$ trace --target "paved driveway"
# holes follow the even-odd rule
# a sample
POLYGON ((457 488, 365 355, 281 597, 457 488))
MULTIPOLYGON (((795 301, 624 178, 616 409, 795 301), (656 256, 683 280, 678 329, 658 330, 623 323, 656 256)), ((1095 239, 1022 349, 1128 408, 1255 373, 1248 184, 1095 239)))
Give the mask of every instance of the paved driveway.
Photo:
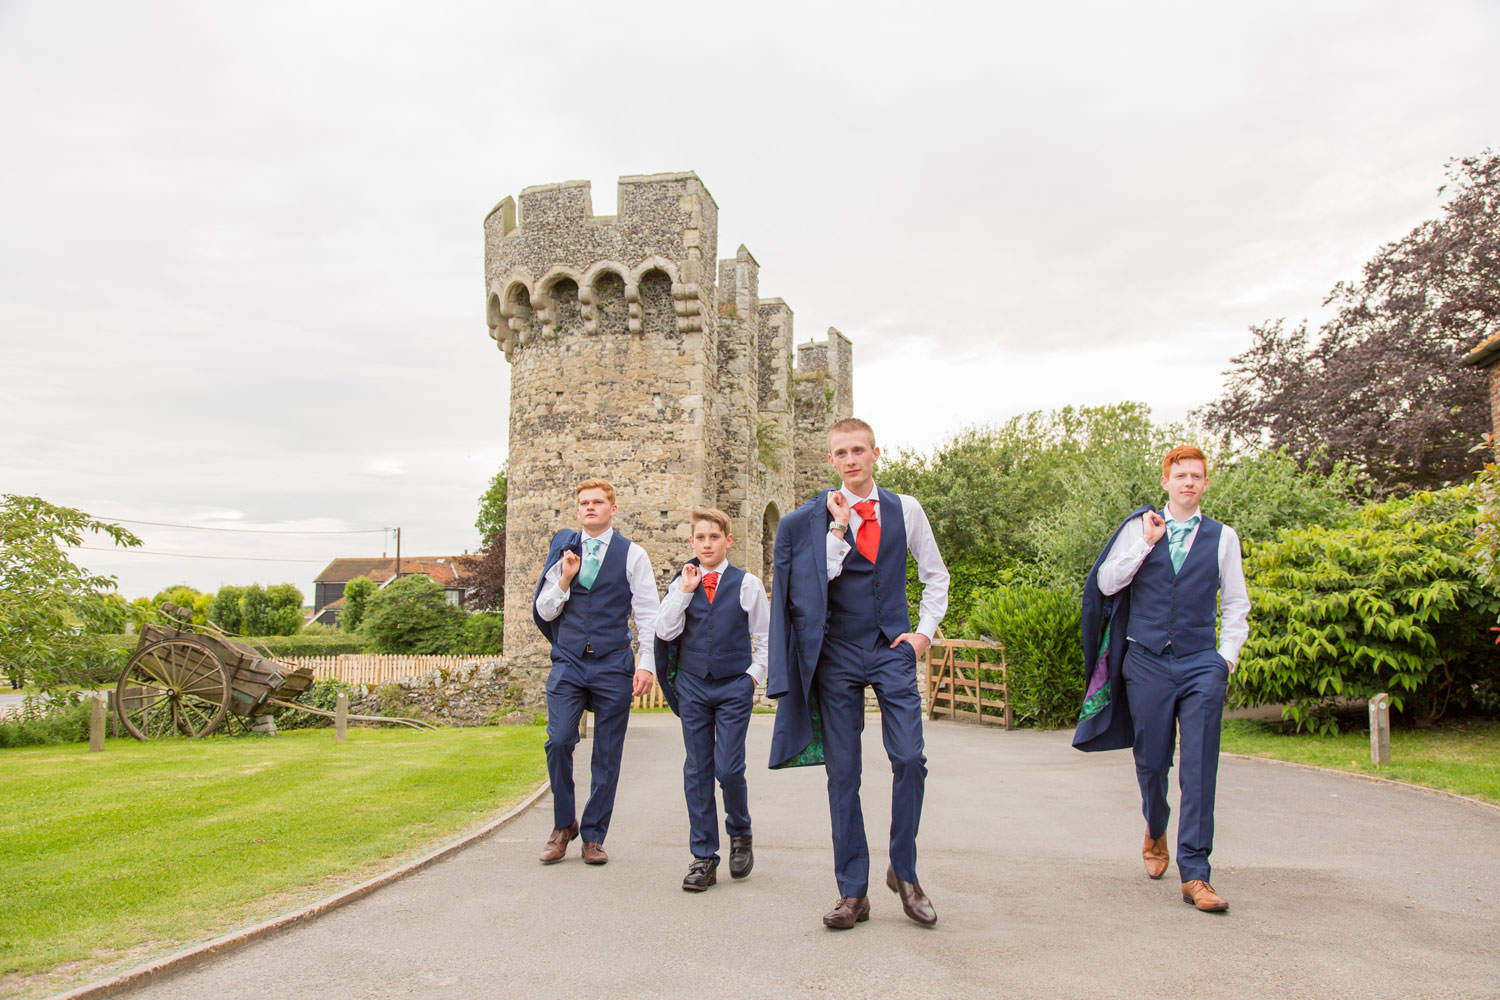
MULTIPOLYGON (((680 775, 682 748, 674 717, 644 714, 633 719, 606 867, 587 867, 573 854, 556 867, 534 861, 551 825, 550 797, 486 842, 322 919, 146 988, 139 997, 696 997, 1088 997, 1500 997, 1500 811, 1422 792, 1251 760, 1222 762, 1214 882, 1232 903, 1228 915, 1203 915, 1179 901, 1174 869, 1161 883, 1144 878, 1138 856, 1142 828, 1129 753, 1082 755, 1068 747, 1068 734, 985 730, 955 723, 928 724, 930 770, 918 869, 941 917, 933 931, 911 924, 881 883, 890 776, 873 716, 866 732, 866 812, 873 852, 872 920, 849 932, 827 932, 818 919, 835 900, 823 769, 750 773, 758 861, 752 877, 693 896, 678 888, 689 857, 680 775)), ((771 718, 757 715, 749 737, 752 762, 767 758, 771 718)), ((588 743, 577 760, 586 785, 588 743)))

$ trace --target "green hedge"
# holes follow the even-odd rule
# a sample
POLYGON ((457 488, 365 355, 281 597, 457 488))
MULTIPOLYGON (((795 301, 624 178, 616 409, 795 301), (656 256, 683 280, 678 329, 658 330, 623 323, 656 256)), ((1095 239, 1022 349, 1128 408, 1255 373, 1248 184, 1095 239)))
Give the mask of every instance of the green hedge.
POLYGON ((1043 728, 1069 727, 1076 722, 1084 685, 1081 643, 1081 610, 1079 602, 1070 592, 1022 584, 1012 584, 991 589, 976 601, 966 632, 969 638, 986 638, 1003 642, 1008 670, 1009 697, 1015 723, 1043 728))

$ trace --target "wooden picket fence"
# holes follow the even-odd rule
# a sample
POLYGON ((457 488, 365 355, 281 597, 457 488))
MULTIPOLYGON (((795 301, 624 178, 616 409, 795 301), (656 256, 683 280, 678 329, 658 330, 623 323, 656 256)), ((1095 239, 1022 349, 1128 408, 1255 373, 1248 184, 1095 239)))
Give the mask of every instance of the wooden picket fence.
POLYGON ((434 669, 456 669, 466 662, 472 662, 473 657, 430 655, 370 654, 340 654, 335 656, 283 658, 279 661, 294 669, 305 667, 312 669, 315 680, 334 680, 353 685, 378 686, 389 683, 412 679, 434 669))
POLYGON ((1002 642, 948 639, 938 636, 924 657, 924 692, 929 719, 948 718, 985 724, 998 724, 1009 730, 1013 724, 1013 712, 1008 696, 1008 670, 1002 642), (998 662, 984 662, 981 655, 985 652, 998 653, 998 662), (966 652, 966 657, 960 657, 960 651, 966 652))

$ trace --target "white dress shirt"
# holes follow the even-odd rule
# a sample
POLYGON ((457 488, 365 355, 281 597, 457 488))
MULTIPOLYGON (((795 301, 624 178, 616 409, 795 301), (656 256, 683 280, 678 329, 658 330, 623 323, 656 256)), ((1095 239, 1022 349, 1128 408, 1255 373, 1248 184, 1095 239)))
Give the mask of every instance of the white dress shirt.
MULTIPOLYGON (((919 502, 911 496, 899 494, 908 550, 915 559, 923 589, 919 607, 919 623, 916 631, 932 639, 946 614, 950 577, 935 541, 929 521, 919 502)), ((872 482, 870 497, 859 497, 846 487, 840 488, 850 507, 850 521, 844 538, 840 538, 832 531, 827 532, 827 578, 831 581, 842 573, 844 558, 853 546, 852 543, 863 520, 853 505, 868 500, 875 500, 875 519, 878 523, 880 508, 878 490, 872 482)))
MULTIPOLYGON (((642 545, 630 544, 627 553, 625 570, 632 597, 632 610, 635 621, 637 637, 649 637, 654 634, 659 602, 652 568, 649 557, 642 545)), ((561 559, 546 572, 544 584, 535 601, 536 610, 544 621, 553 621, 559 616, 570 595, 570 590, 563 590, 557 585, 561 575, 561 559)), ((653 644, 649 641, 640 641, 637 669, 655 673, 653 644)), ((599 554, 601 566, 615 532, 610 528, 596 537, 605 543, 599 554)), ((591 537, 583 531, 583 539, 591 537)))
MULTIPOLYGON (((1240 650, 1248 638, 1248 616, 1250 604, 1243 572, 1240 540, 1234 529, 1226 524, 1221 529, 1217 556, 1219 571, 1221 623, 1218 653, 1231 664, 1237 664, 1240 650)), ((1144 514, 1128 521, 1112 546, 1097 575, 1098 587, 1103 594, 1112 595, 1128 586, 1154 546, 1147 543, 1144 536, 1144 514)), ((1190 552, 1202 520, 1192 528, 1185 541, 1185 550, 1190 552)), ((1173 519, 1170 503, 1160 514, 1170 523, 1173 519)), ((1157 544, 1168 544, 1165 532, 1157 544)), ((1190 515, 1178 523, 1190 520, 1190 515)))
MULTIPOLYGON (((762 580, 746 571, 740 583, 740 606, 747 613, 751 642, 751 663, 746 671, 758 685, 764 683, 767 671, 770 612, 768 599, 762 580)), ((678 637, 685 627, 686 610, 693 597, 693 593, 684 593, 680 588, 681 576, 680 572, 670 583, 666 595, 660 603, 660 613, 656 621, 656 636, 669 641, 678 637)), ((715 566, 700 566, 703 573, 722 573, 730 565, 726 559, 715 566)))

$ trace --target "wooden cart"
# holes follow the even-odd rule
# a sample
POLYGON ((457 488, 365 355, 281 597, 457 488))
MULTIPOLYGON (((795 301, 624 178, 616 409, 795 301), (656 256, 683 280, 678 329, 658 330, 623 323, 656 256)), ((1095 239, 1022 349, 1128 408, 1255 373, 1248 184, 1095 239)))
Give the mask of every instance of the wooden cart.
MULTIPOLYGON (((192 626, 190 612, 167 603, 160 609, 166 625, 148 624, 142 629, 140 640, 117 684, 115 703, 120 722, 135 739, 144 740, 183 736, 200 739, 221 729, 229 719, 242 724, 288 708, 332 718, 334 714, 294 702, 313 685, 313 673, 307 668, 292 669, 247 643, 233 638, 211 623, 206 626, 192 626)), ((436 728, 421 720, 349 715, 350 720, 395 723, 423 729, 436 728)))

